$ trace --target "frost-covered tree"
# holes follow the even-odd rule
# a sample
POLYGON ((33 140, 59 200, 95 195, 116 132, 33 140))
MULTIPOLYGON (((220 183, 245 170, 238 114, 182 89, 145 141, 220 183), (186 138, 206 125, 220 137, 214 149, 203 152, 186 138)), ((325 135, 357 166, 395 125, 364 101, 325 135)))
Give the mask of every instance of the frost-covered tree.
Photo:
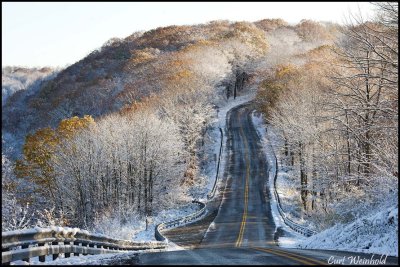
POLYGON ((36 202, 40 197, 40 199, 44 198, 53 205, 57 204, 57 199, 55 178, 57 174, 54 170, 51 161, 54 156, 57 146, 71 138, 75 134, 95 122, 91 116, 85 116, 82 118, 74 117, 61 121, 58 127, 54 130, 49 127, 42 129, 40 129, 33 134, 27 135, 25 143, 23 147, 24 158, 16 161, 16 173, 19 178, 22 178, 32 185, 31 190, 19 192, 24 196, 25 201, 36 202))
POLYGON ((182 175, 184 163, 183 145, 180 139, 179 131, 171 121, 161 120, 152 114, 144 112, 140 114, 132 114, 128 116, 113 115, 105 118, 59 147, 54 160, 54 165, 58 175, 56 179, 63 208, 71 216, 70 220, 78 225, 89 227, 93 226, 94 219, 107 211, 111 211, 121 219, 133 213, 150 215, 167 205, 163 202, 168 191, 172 191, 182 175))
POLYGON ((43 82, 50 79, 54 78, 56 74, 60 71, 59 69, 45 68, 37 69, 39 68, 32 68, 30 69, 26 68, 9 66, 2 68, 2 106, 4 106, 7 101, 7 99, 17 92, 21 90, 26 90, 28 95, 31 95, 38 91, 43 82))
MULTIPOLYGON (((391 156, 387 157, 387 151, 382 151, 383 146, 387 148, 387 141, 393 144, 398 144, 392 137, 398 135, 398 68, 398 47, 397 34, 389 27, 383 23, 365 22, 359 17, 355 17, 356 25, 352 21, 343 31, 344 37, 338 45, 338 49, 335 50, 341 60, 339 69, 332 75, 337 87, 332 93, 338 101, 332 103, 337 113, 337 118, 347 130, 352 138, 351 146, 355 153, 351 156, 357 170, 353 170, 359 178, 358 183, 362 180, 367 183, 373 173, 378 173, 383 170, 388 174, 396 175, 397 161, 391 156)), ((390 154, 397 154, 398 146, 389 147, 390 154)))
POLYGON ((32 226, 34 222, 34 212, 30 206, 30 203, 21 204, 18 201, 16 193, 16 189, 18 182, 14 174, 14 167, 12 163, 6 156, 2 154, 2 227, 3 231, 8 231, 27 228, 32 226))

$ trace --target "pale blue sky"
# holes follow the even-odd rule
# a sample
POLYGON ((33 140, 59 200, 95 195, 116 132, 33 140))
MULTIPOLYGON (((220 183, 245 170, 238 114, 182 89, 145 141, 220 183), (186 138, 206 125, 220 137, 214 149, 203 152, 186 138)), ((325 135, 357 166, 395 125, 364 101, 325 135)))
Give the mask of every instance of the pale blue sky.
POLYGON ((180 3, 176 2, 162 3, 153 2, 147 3, 108 2, 92 3, 85 2, 77 3, 2 3, 2 66, 12 65, 27 66, 65 66, 76 62, 95 49, 100 47, 108 40, 113 37, 124 38, 136 31, 152 29, 161 26, 204 23, 211 20, 226 19, 233 21, 254 21, 266 18, 281 18, 290 23, 297 23, 302 19, 312 19, 318 21, 328 21, 343 23, 345 17, 349 10, 356 12, 359 7, 365 16, 372 15, 373 7, 368 2, 352 3, 338 2, 334 3, 262 2, 221 2, 217 3, 205 2, 190 2, 180 3))

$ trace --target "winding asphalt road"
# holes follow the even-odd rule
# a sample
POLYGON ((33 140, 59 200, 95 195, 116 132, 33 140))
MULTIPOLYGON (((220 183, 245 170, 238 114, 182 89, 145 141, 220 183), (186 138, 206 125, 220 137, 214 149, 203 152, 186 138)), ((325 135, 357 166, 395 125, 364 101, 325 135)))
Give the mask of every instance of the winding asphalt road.
POLYGON ((251 120, 249 107, 246 105, 232 110, 228 115, 228 125, 230 158, 228 164, 228 172, 229 178, 225 189, 223 193, 222 202, 217 216, 214 221, 214 226, 209 229, 201 243, 201 247, 236 247, 263 246, 267 244, 275 244, 274 235, 275 227, 272 216, 268 199, 264 194, 265 190, 264 185, 268 178, 267 163, 258 137, 251 120))
MULTIPOLYGON (((228 144, 229 154, 227 168, 225 175, 225 188, 220 196, 219 209, 212 223, 208 220, 206 225, 208 229, 198 245, 187 250, 146 253, 140 254, 133 260, 126 262, 119 262, 119 264, 169 264, 173 265, 188 264, 282 264, 321 265, 332 263, 341 263, 350 264, 352 257, 364 259, 370 259, 372 255, 366 254, 335 251, 288 249, 279 248, 274 241, 275 227, 270 208, 269 198, 265 187, 268 176, 268 165, 258 136, 251 120, 251 105, 245 104, 231 110, 228 114, 227 122, 228 128, 228 144)), ((176 238, 184 233, 190 237, 192 230, 198 228, 200 224, 196 224, 196 228, 190 226, 182 227, 168 236, 171 241, 175 241, 174 234, 176 238)), ((386 263, 397 264, 398 257, 387 257, 386 263)), ((374 254, 374 259, 381 257, 374 254)))

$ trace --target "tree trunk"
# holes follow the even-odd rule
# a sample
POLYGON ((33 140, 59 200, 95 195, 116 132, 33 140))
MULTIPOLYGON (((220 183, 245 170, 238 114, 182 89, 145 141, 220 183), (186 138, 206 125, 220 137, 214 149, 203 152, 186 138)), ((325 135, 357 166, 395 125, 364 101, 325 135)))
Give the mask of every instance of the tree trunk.
POLYGON ((301 189, 301 198, 304 210, 307 211, 307 200, 308 194, 307 185, 308 187, 307 180, 307 175, 303 153, 303 145, 300 141, 299 146, 299 153, 300 165, 300 169, 301 189))
POLYGON ((152 216, 152 210, 153 194, 153 166, 152 166, 149 173, 149 191, 148 195, 149 199, 149 203, 147 213, 148 216, 152 216))
POLYGON ((345 113, 346 123, 347 124, 346 129, 346 133, 347 155, 347 175, 350 176, 351 174, 351 158, 350 141, 349 123, 347 109, 345 109, 345 113))
POLYGON ((313 211, 316 207, 316 200, 317 194, 315 185, 317 180, 317 176, 316 161, 315 148, 315 144, 312 144, 312 199, 311 208, 313 211))

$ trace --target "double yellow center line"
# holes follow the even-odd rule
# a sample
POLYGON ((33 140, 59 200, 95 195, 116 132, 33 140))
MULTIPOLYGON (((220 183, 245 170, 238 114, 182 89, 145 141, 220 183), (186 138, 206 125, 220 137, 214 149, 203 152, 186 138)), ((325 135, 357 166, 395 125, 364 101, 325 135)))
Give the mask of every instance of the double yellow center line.
POLYGON ((247 218, 248 206, 248 196, 249 186, 250 168, 250 164, 248 152, 248 144, 242 128, 240 126, 240 134, 243 140, 243 142, 245 146, 245 151, 246 171, 245 183, 244 200, 244 210, 242 218, 242 221, 238 237, 236 243, 235 247, 240 247, 242 243, 247 218))
POLYGON ((296 261, 305 265, 327 265, 327 263, 314 259, 309 258, 298 254, 296 254, 281 250, 267 248, 253 247, 251 248, 260 251, 265 252, 286 258, 296 261))

